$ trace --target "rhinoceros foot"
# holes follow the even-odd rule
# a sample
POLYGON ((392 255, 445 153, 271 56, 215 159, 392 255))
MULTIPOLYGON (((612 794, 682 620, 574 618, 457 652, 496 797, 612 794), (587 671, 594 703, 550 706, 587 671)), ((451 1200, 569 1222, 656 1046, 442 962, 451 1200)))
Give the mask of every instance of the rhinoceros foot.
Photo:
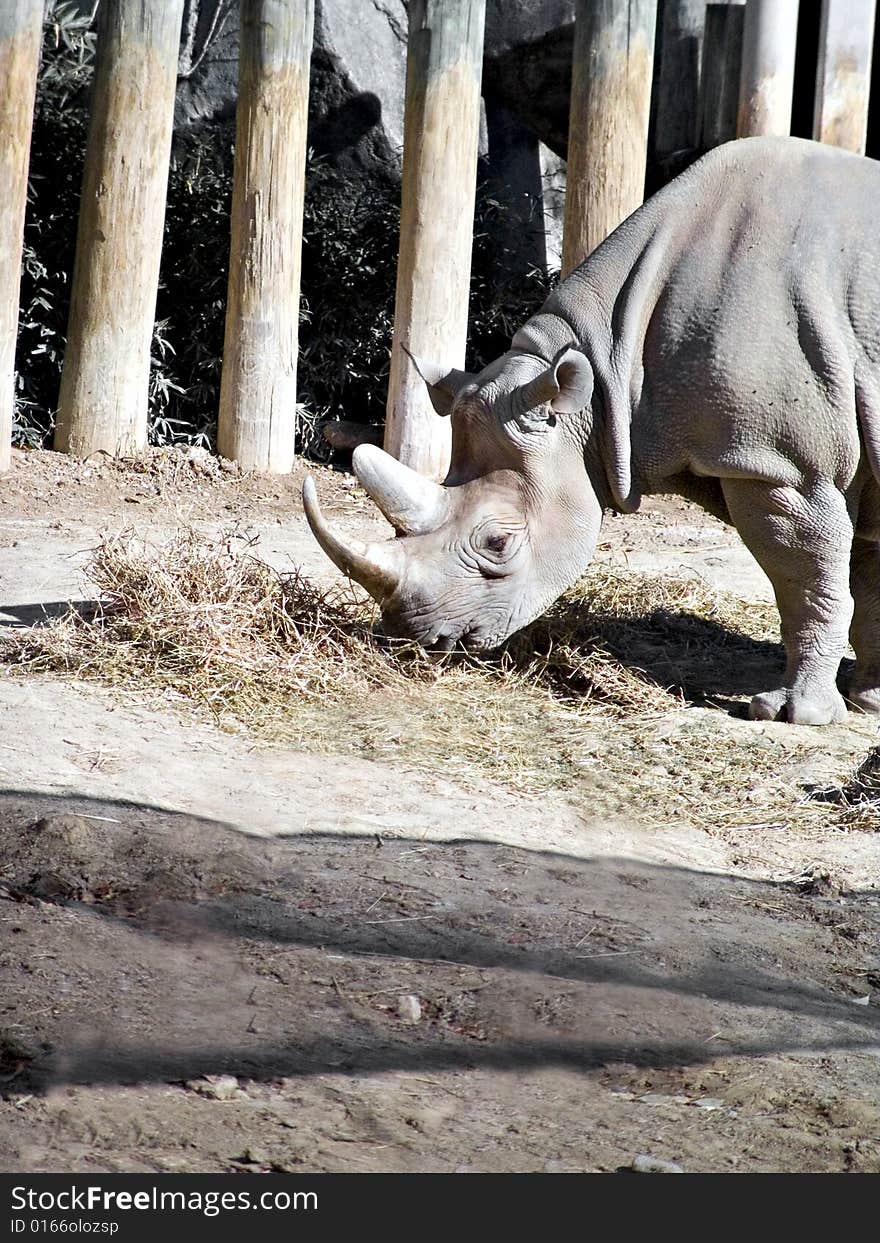
POLYGON ((787 688, 780 688, 753 696, 748 715, 755 720, 785 720, 792 724, 813 725, 823 725, 844 722, 847 716, 847 705, 836 689, 818 693, 808 693, 787 688))

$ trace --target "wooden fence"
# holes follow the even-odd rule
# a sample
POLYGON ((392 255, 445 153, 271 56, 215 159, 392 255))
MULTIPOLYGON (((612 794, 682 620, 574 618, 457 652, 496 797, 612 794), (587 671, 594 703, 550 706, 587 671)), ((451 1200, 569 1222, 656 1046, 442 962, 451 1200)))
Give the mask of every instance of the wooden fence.
MULTIPOLYGON (((184 0, 102 0, 66 353, 60 392, 56 447, 84 457, 98 450, 122 456, 146 445, 150 345, 160 264, 176 70, 184 0)), ((658 0, 578 0, 574 40, 563 264, 567 273, 642 202, 652 98, 658 127, 706 149, 736 136, 790 132, 799 0, 755 0, 705 5, 695 0, 664 0, 662 30, 699 29, 703 44, 699 106, 692 117, 677 92, 676 43, 655 45, 658 0)), ((248 468, 287 473, 293 464, 299 288, 309 72, 315 0, 241 0, 241 50, 228 300, 218 433, 219 451, 248 468)), ((450 427, 431 412, 410 354, 423 354, 450 368, 464 366, 486 0, 411 0, 397 294, 385 448, 416 469, 440 479, 449 463, 450 427)), ((0 177, 5 191, 0 204, 0 471, 8 468, 14 400, 14 357, 28 156, 43 13, 43 0, 0 0, 0 177)), ((864 153, 876 0, 822 0, 813 133, 820 140, 864 153)))

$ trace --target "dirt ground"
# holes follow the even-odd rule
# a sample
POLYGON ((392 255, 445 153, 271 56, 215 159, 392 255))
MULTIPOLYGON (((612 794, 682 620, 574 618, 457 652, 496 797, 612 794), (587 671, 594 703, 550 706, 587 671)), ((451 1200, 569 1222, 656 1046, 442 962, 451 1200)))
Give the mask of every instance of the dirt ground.
MULTIPOLYGON (((641 796, 637 771, 613 803, 580 789, 526 797, 487 780, 477 787, 386 759, 308 754, 220 732, 188 712, 72 681, 13 675, 0 673, 5 726, 0 749, 0 1169, 20 1171, 621 1171, 645 1158, 689 1171, 880 1171, 880 833, 847 832, 812 817, 784 833, 762 821, 711 833, 680 816, 658 824, 641 796)), ((83 559, 102 531, 248 528, 269 561, 333 577, 307 532, 297 499, 300 479, 242 477, 202 456, 164 453, 143 464, 75 463, 51 454, 19 454, 0 486, 0 623, 37 624, 69 599, 90 599, 83 559)), ((688 569, 752 599, 770 590, 733 533, 685 503, 660 499, 640 514, 607 522, 598 556, 637 568, 688 569)), ((719 739, 746 731, 784 752, 809 734, 816 773, 877 744, 878 728, 863 720, 821 731, 745 721, 708 707, 669 716, 666 738, 708 721, 719 739)), ((321 497, 343 530, 383 527, 345 475, 318 470, 321 497)))

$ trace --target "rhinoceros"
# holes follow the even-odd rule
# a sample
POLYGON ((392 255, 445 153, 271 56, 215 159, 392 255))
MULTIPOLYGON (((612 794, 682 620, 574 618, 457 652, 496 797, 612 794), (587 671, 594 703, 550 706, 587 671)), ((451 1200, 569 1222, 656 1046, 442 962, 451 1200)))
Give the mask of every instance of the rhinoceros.
POLYGON ((436 411, 452 418, 452 461, 444 484, 428 480, 370 444, 355 450, 353 466, 360 482, 396 531, 396 538, 367 545, 339 538, 320 513, 313 479, 304 481, 303 502, 312 531, 331 560, 379 601, 385 630, 435 648, 491 649, 539 615, 584 572, 593 554, 604 510, 635 511, 646 494, 677 493, 733 525, 773 584, 788 661, 781 683, 752 698, 750 716, 816 725, 843 721, 848 708, 835 683, 849 637, 857 656, 847 700, 864 711, 880 711, 880 163, 805 140, 753 138, 729 143, 709 153, 644 204, 563 281, 513 338, 510 350, 475 376, 419 363, 436 411))

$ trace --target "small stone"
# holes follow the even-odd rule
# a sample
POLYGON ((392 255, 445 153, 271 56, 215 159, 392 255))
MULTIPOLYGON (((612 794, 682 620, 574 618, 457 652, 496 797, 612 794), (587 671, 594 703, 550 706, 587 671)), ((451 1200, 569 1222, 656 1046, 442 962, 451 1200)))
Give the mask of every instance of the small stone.
POLYGON ((719 1098, 705 1097, 693 1102, 698 1108, 709 1111, 721 1109, 725 1107, 726 1102, 719 1098))
POLYGON ((871 995, 869 994, 863 996, 857 997, 852 999, 854 1004, 862 1006, 866 1006, 870 1005, 871 995))
POLYGON ((637 1173, 651 1173, 674 1174, 684 1173, 683 1167, 673 1162, 668 1161, 646 1154, 638 1154, 633 1159, 631 1169, 637 1173))
POLYGON ((42 843, 47 842, 53 845, 80 848, 96 838, 96 827, 89 821, 77 815, 71 814, 57 814, 43 817, 30 826, 29 833, 40 840, 43 849, 42 843))
POLYGON ((228 1075, 217 1075, 191 1081, 186 1085, 189 1089, 205 1097, 222 1101, 232 1100, 239 1092, 239 1083, 236 1077, 228 1075))
POLYGON ((422 1010, 420 1002, 417 996, 411 994, 400 996, 397 1001, 397 1013, 399 1018, 404 1022, 410 1024, 415 1024, 419 1022, 422 1014, 422 1010))
POLYGON ((261 1149, 254 1147, 247 1147, 240 1156, 233 1159, 238 1163, 247 1165, 262 1166, 270 1164, 267 1154, 261 1149))
POLYGON ((184 451, 184 458, 196 474, 211 476, 217 475, 219 468, 216 459, 206 448, 199 446, 189 446, 184 451))
POLYGON ((72 900, 76 900, 82 896, 82 891, 75 879, 57 872, 46 871, 34 874, 26 887, 26 891, 30 896, 48 903, 56 903, 72 900))

